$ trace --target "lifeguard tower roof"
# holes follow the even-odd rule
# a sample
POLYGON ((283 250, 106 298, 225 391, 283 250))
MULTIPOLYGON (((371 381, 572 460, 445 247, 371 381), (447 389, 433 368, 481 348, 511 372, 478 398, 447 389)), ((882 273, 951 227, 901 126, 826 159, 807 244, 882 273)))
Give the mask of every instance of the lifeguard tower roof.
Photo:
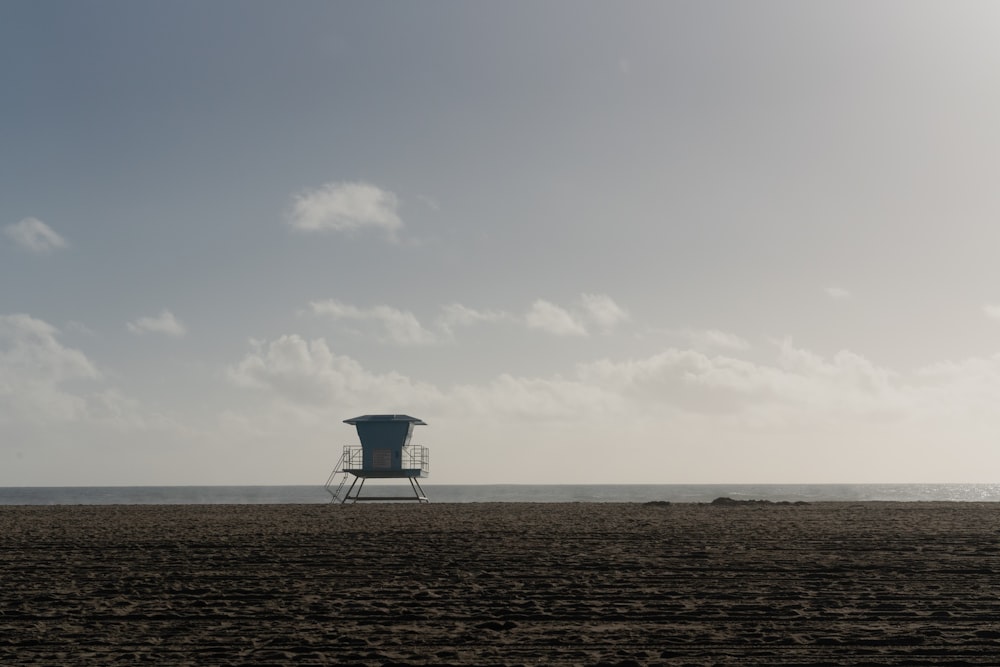
POLYGON ((356 425, 360 423, 371 422, 408 422, 415 425, 427 425, 423 420, 403 414, 374 414, 372 415, 365 415, 345 420, 344 423, 352 425, 356 425))

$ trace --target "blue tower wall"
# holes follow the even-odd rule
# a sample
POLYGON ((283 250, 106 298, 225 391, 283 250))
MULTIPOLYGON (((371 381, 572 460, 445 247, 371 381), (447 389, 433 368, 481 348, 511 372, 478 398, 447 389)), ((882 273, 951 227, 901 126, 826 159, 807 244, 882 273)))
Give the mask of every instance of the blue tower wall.
POLYGON ((402 449, 408 445, 412 436, 413 424, 408 422, 398 421, 390 421, 380 422, 358 422, 356 426, 363 450, 363 466, 364 470, 393 471, 402 470, 402 449))

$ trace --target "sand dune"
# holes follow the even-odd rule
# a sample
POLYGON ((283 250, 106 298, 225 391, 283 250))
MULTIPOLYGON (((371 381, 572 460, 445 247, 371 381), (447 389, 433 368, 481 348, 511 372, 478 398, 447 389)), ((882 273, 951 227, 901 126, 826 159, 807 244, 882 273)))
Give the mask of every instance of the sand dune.
POLYGON ((1000 660, 1000 505, 917 503, 691 505, 473 503, 469 504, 321 506, 0 506, 0 665, 486 664, 491 665, 578 664, 700 665, 999 664, 1000 660))

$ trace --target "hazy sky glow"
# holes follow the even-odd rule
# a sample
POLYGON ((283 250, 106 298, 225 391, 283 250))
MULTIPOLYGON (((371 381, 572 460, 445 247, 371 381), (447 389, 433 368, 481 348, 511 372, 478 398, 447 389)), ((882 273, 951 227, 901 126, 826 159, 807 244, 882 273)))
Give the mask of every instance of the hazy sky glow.
POLYGON ((1000 132, 1000 6, 992 2, 440 2, 90 2, 11 0, 0 11, 0 485, 320 484, 355 434, 342 420, 366 413, 406 413, 424 419, 417 441, 432 448, 432 483, 994 482, 1000 469, 1000 132))

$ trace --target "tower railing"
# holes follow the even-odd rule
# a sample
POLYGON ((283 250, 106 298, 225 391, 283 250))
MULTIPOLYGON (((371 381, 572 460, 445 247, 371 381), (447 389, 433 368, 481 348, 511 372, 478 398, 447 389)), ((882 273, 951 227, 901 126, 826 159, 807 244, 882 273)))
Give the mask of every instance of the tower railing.
POLYGON ((342 467, 341 469, 345 472, 350 469, 361 469, 364 467, 363 456, 363 447, 354 445, 348 445, 344 447, 341 459, 342 467))
POLYGON ((409 463, 408 467, 415 469, 419 469, 426 473, 429 473, 430 467, 430 451, 428 447, 417 445, 412 445, 407 447, 403 448, 404 464, 409 463))
MULTIPOLYGON (((425 473, 429 473, 430 461, 430 451, 428 447, 417 445, 409 445, 401 449, 401 469, 420 470, 425 473)), ((363 447, 355 445, 346 445, 338 469, 344 472, 351 470, 360 470, 364 469, 363 447)))

